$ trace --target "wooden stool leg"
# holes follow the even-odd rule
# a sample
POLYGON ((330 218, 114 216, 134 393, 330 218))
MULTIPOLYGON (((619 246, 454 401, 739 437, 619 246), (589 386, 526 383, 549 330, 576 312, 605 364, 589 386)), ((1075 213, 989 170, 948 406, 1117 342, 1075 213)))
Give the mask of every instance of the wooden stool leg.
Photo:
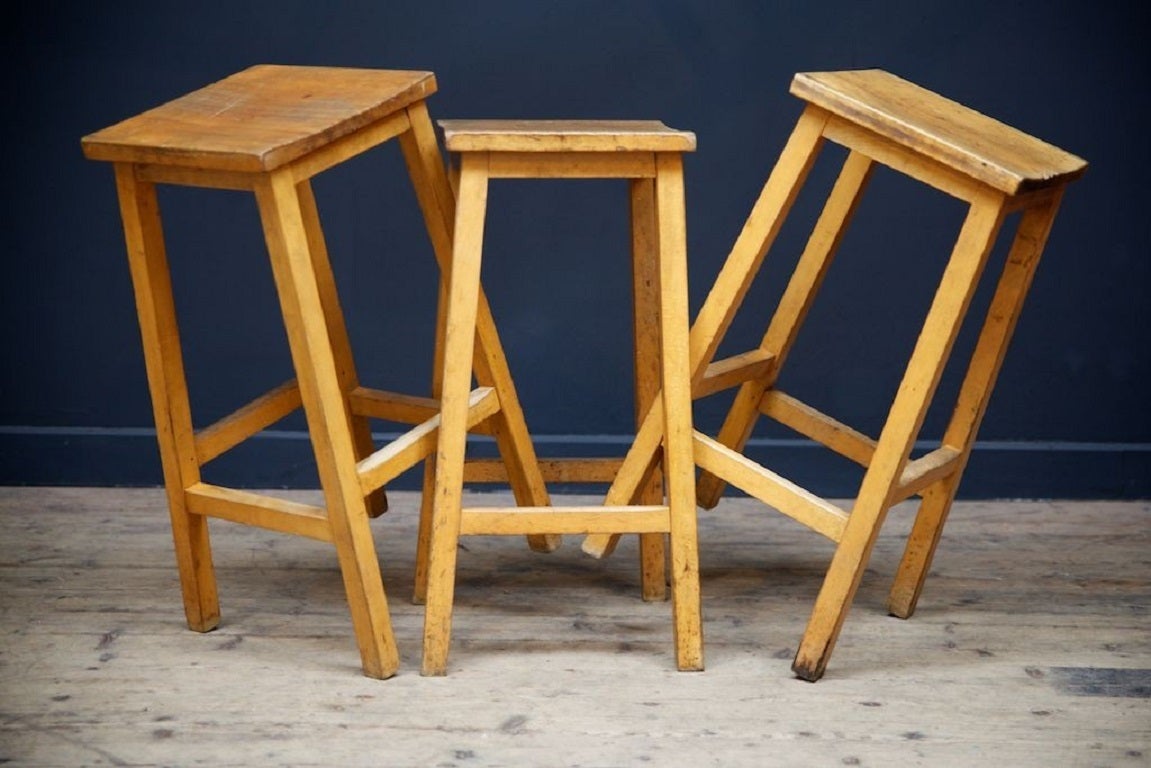
MULTIPOLYGON (((310 181, 306 179, 297 185, 302 215, 322 306, 341 389, 345 394, 345 408, 349 417, 349 424, 354 440, 357 461, 370 456, 375 450, 369 418, 353 415, 347 397, 359 384, 343 312, 339 301, 337 288, 321 226, 318 210, 310 181)), ((368 496, 368 510, 371 517, 378 517, 387 510, 386 492, 381 488, 368 496)))
MULTIPOLYGON (((870 174, 873 161, 858 152, 850 152, 793 273, 759 347, 774 356, 773 365, 765 376, 745 383, 740 387, 717 438, 722 445, 742 452, 761 412, 761 405, 764 395, 775 383, 832 261, 857 205, 870 174)), ((701 480, 700 503, 707 508, 714 507, 722 495, 724 484, 718 476, 709 473, 701 480)))
POLYGON ((425 616, 422 675, 445 675, 450 641, 457 552, 461 518, 463 475, 467 436, 466 421, 472 377, 481 267, 482 245, 488 183, 487 154, 475 153, 464 157, 460 179, 460 203, 456 208, 455 243, 449 285, 444 338, 440 436, 438 442, 425 616))
POLYGON ((926 491, 906 546, 888 602, 890 613, 901 618, 909 618, 914 611, 950 508, 1022 308, 1059 206, 1061 192, 1038 206, 1026 209, 1021 220, 960 392, 957 405, 942 442, 946 446, 960 450, 962 457, 955 471, 926 491))
MULTIPOLYGON (((416 561, 412 602, 416 604, 425 604, 427 591, 427 580, 435 491, 436 467, 436 455, 433 451, 424 462, 419 522, 417 536, 416 561)), ((442 395, 442 378, 443 368, 442 359, 448 297, 448 275, 441 271, 437 295, 437 299, 432 382, 431 390, 433 398, 440 399, 442 395)))
POLYGON ((698 550, 694 477, 691 382, 686 374, 690 369, 687 271, 682 158, 679 154, 657 154, 656 202, 659 239, 660 291, 661 384, 664 415, 664 466, 670 516, 671 574, 673 612, 677 665, 680 670, 702 670, 704 661, 700 604, 698 550))
POLYGON ((940 284, 883 429, 857 499, 829 567, 792 667, 802 679, 813 681, 821 678, 861 579, 896 486, 903 471, 1004 215, 1003 197, 988 192, 973 202, 940 284))
MULTIPOLYGON (((660 297, 660 258, 656 228, 655 185, 651 179, 637 179, 630 183, 630 202, 632 229, 634 373, 635 401, 637 429, 652 403, 659 395, 661 342, 659 321, 660 297)), ((667 599, 667 577, 664 533, 639 534, 641 585, 642 598, 648 602, 667 599)), ((635 494, 634 504, 663 504, 664 491, 661 473, 656 469, 635 494)))
MULTIPOLYGON (((550 500, 506 359, 486 297, 481 287, 477 310, 475 372, 478 383, 495 388, 500 401, 500 411, 493 419, 495 440, 508 473, 509 481, 518 504, 528 506, 549 506, 550 500)), ((408 108, 411 130, 400 136, 400 142, 444 280, 449 280, 452 262, 453 221, 455 216, 455 201, 425 103, 408 108)), ((557 548, 562 540, 559 536, 540 534, 528 535, 529 545, 536 551, 548 552, 557 548)))
MULTIPOLYGON (((690 331, 690 361, 693 383, 699 380, 712 360, 798 193, 823 143, 822 131, 827 121, 827 114, 809 106, 801 116, 765 185, 690 331)), ((649 471, 656 447, 657 425, 663 414, 653 408, 646 417, 638 435, 627 455, 605 503, 625 503, 630 487, 638 487, 638 479, 649 471)), ((582 547, 584 552, 595 557, 603 557, 611 553, 619 537, 614 534, 592 534, 585 538, 582 547)), ((696 488, 702 503, 723 493, 723 482, 708 473, 702 473, 696 488)))
POLYGON ((308 243, 307 230, 298 190, 288 170, 271 174, 259 182, 255 189, 307 420, 326 501, 328 518, 341 569, 364 672, 368 677, 387 678, 395 673, 399 661, 366 507, 356 472, 356 449, 336 362, 330 345, 331 331, 327 324, 308 243))
POLYGON ((192 631, 207 632, 217 627, 219 620, 219 605, 211 551, 207 518, 189 513, 185 505, 185 489, 199 482, 200 476, 169 271, 154 185, 138 181, 132 165, 115 164, 116 180, 161 458, 186 619, 192 631))
MULTIPOLYGON (((693 381, 698 381, 711 361, 761 267, 766 254, 781 228, 822 146, 823 140, 822 132, 828 115, 809 106, 801 116, 767 181, 692 327, 691 338, 693 381)), ((714 506, 723 492, 724 484, 719 478, 704 471, 698 480, 697 493, 700 503, 706 507, 714 506)))

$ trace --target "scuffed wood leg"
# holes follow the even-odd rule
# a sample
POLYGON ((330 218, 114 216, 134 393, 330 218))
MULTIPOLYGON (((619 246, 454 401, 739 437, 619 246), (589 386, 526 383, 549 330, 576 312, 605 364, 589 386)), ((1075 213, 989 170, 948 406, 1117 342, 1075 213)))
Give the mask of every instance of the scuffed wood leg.
POLYGON ((950 509, 1022 308, 1059 207, 1060 193, 1042 205, 1030 208, 1023 214, 970 364, 950 423, 943 439, 943 445, 960 451, 963 456, 955 472, 926 491, 907 542, 888 601, 888 608, 892 615, 908 619, 914 612, 950 509))
POLYGON ((679 670, 702 670, 704 665, 700 598, 693 445, 691 383, 686 373, 689 369, 687 264, 682 159, 679 154, 658 154, 656 188, 661 282, 660 293, 661 378, 664 413, 664 465, 670 520, 672 606, 677 665, 679 670))
MULTIPOLYGON (((692 384, 699 381, 710 364, 763 263, 766 254, 779 232, 823 144, 822 130, 827 121, 827 114, 809 105, 799 120, 762 190, 691 329, 692 384)), ((710 509, 717 505, 727 484, 716 475, 703 471, 697 484, 697 495, 700 506, 710 509)))
MULTIPOLYGON (((500 412, 492 419, 494 436, 518 504, 526 506, 548 506, 550 500, 527 425, 487 299, 481 286, 477 310, 474 368, 478 384, 495 388, 501 404, 500 412)), ((400 143, 441 271, 442 279, 446 284, 451 272, 456 197, 449 180, 425 103, 408 109, 411 130, 400 136, 400 143)), ((550 552, 560 546, 561 536, 546 534, 531 534, 526 537, 533 551, 550 552)), ((432 458, 425 465, 425 476, 434 474, 432 458)), ((417 601, 422 591, 421 581, 416 579, 417 601)))
POLYGON ((901 474, 907 461, 1004 215, 1003 196, 987 191, 973 202, 939 286, 876 447, 875 453, 826 575, 793 664, 793 671, 802 679, 815 681, 822 677, 868 561, 901 474))
POLYGON ((440 436, 437 450, 432 519, 429 541, 428 572, 423 645, 422 675, 446 675, 450 642, 457 550, 460 531, 464 464, 467 438, 466 425, 469 393, 471 389, 476 320, 478 311, 483 232, 488 182, 486 153, 469 154, 463 161, 460 180, 460 203, 456 208, 455 243, 445 316, 440 436))
MULTIPOLYGON (((322 306, 341 390, 345 395, 345 405, 354 442, 357 461, 365 458, 375 451, 369 419, 352 413, 346 397, 359 385, 351 345, 338 295, 337 288, 321 226, 318 210, 310 181, 304 180, 297 185, 302 215, 322 306)), ((367 505, 370 516, 378 517, 388 509, 385 489, 381 488, 369 495, 367 505)))
MULTIPOLYGON (((630 206, 632 227, 634 378, 637 427, 659 393, 661 348, 660 329, 660 281, 659 240, 656 230, 655 183, 648 179, 637 179, 630 182, 630 206)), ((639 534, 639 549, 642 598, 647 601, 663 600, 668 598, 665 545, 665 534, 639 534)), ((659 505, 664 501, 663 474, 656 468, 628 503, 659 505)))
POLYGON ((326 321, 297 187, 289 170, 262 177, 255 188, 277 288, 325 498, 329 524, 339 561, 365 676, 387 679, 397 671, 399 661, 365 502, 356 473, 356 449, 345 397, 330 344, 331 332, 326 321))
POLYGON ((166 253, 154 184, 138 181, 133 165, 117 163, 115 167, 116 180, 161 458, 185 613, 188 625, 193 631, 206 632, 217 627, 220 615, 207 518, 187 512, 184 490, 200 481, 186 381, 166 253))

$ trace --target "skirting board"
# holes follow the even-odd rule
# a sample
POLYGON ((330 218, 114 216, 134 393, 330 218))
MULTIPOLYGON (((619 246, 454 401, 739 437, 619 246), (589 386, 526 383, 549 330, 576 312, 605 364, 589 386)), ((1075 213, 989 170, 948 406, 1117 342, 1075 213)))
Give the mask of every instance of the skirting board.
MULTIPOLYGON (((977 442, 958 494, 961 499, 1151 499, 1151 443, 1007 442, 977 442)), ((17 427, 0 427, 0 485, 128 487, 159 485, 162 481, 154 431, 142 428, 17 427)), ((219 484, 250 488, 313 488, 319 485, 305 432, 267 431, 205 467, 205 479, 219 484)), ((754 439, 746 452, 749 457, 816 493, 833 498, 850 498, 855 494, 861 476, 859 467, 806 440, 754 439)), ((626 448, 627 437, 606 435, 581 436, 549 435, 537 436, 537 450, 541 457, 620 456, 626 448)), ((395 488, 419 489, 421 469, 416 468, 393 482, 395 488)), ((491 441, 480 439, 475 446, 476 455, 492 455, 491 441)), ((378 443, 392 436, 377 434, 378 443)))

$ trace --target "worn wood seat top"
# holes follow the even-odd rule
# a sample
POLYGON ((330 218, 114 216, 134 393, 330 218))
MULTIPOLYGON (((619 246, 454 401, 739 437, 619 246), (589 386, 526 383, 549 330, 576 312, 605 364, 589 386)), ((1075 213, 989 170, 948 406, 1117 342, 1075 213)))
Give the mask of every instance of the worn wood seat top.
POLYGON ((689 152, 696 148, 695 134, 673 129, 658 121, 593 120, 443 120, 437 122, 443 130, 447 150, 454 152, 689 152))
POLYGON ((1013 194, 1063 184, 1078 178, 1088 166, 1084 160, 1005 124, 882 70, 850 70, 846 71, 799 73, 794 77, 791 88, 792 94, 893 141, 908 147, 1007 194, 1013 194))
POLYGON ((81 139, 85 156, 92 160, 184 166, 210 170, 252 172, 271 171, 435 93, 436 81, 432 72, 272 65, 257 65, 81 139))

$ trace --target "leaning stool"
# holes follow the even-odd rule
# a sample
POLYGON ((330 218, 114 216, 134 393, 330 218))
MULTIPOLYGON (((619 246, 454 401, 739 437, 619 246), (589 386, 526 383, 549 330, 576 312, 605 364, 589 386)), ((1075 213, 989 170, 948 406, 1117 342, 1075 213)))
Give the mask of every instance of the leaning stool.
MULTIPOLYGON (((688 329, 682 153, 695 149, 695 136, 651 121, 441 121, 446 149, 459 160, 453 258, 449 282, 445 332, 442 339, 441 428, 436 460, 432 531, 427 554, 426 607, 422 671, 427 675, 443 675, 447 669, 458 546, 460 535, 631 533, 668 538, 676 663, 680 670, 703 669, 696 531, 690 383, 688 377, 688 329), (636 481, 637 491, 626 499, 592 507, 462 507, 462 486, 469 478, 465 465, 468 409, 484 225, 490 178, 616 178, 630 180, 636 307, 637 392, 645 414, 654 401, 657 414, 651 421, 656 443, 662 450, 662 482, 654 482, 651 472, 636 481)), ((580 482, 596 477, 603 466, 593 461, 563 471, 566 480, 580 482)))
MULTIPOLYGON (((249 69, 82 139, 87 158, 113 162, 142 338, 187 621, 192 630, 207 632, 218 626, 219 608, 206 519, 213 517, 335 544, 365 676, 385 678, 395 673, 399 661, 368 517, 384 511, 383 485, 433 453, 439 426, 439 401, 359 386, 310 178, 394 138, 399 141, 441 272, 450 273, 452 193, 425 101, 437 88, 430 72, 260 65, 249 69), (257 201, 289 343, 296 378, 199 431, 193 425, 156 191, 157 183, 252 191, 257 201), (326 506, 317 507, 202 482, 202 466, 303 406, 326 506), (417 425, 381 449, 374 449, 369 418, 417 425)), ((459 427, 493 433, 520 503, 545 504, 548 498, 487 303, 477 285, 472 298, 479 311, 474 323, 479 389, 463 395, 459 427)), ((554 549, 556 537, 536 535, 530 540, 535 549, 554 549)))
MULTIPOLYGON (((807 105, 691 329, 693 397, 699 398, 737 386, 738 392, 716 440, 695 432, 695 461, 702 469, 697 491, 702 507, 715 507, 728 483, 832 540, 837 546, 792 667, 799 677, 813 682, 822 676, 889 507, 916 494, 923 497, 888 601, 891 614, 905 619, 912 614, 1024 300, 1066 186, 1085 172, 1084 160, 881 70, 797 74, 790 90, 807 105), (876 162, 962 200, 970 207, 879 438, 868 437, 776 388, 777 379, 876 162), (849 154, 758 348, 716 361, 715 355, 825 140, 847 147, 849 154), (850 512, 787 480, 742 454, 759 415, 772 418, 867 468, 850 512), (940 447, 912 460, 911 453, 958 332, 1006 215, 1020 213, 1018 228, 940 447)), ((635 453, 620 474, 624 482, 639 475, 654 455, 635 453)), ((586 538, 583 549, 598 556, 611 546, 608 536, 586 538)), ((639 436, 650 444, 654 426, 644 425, 639 436)), ((631 486, 621 484, 612 494, 627 496, 631 486)))

